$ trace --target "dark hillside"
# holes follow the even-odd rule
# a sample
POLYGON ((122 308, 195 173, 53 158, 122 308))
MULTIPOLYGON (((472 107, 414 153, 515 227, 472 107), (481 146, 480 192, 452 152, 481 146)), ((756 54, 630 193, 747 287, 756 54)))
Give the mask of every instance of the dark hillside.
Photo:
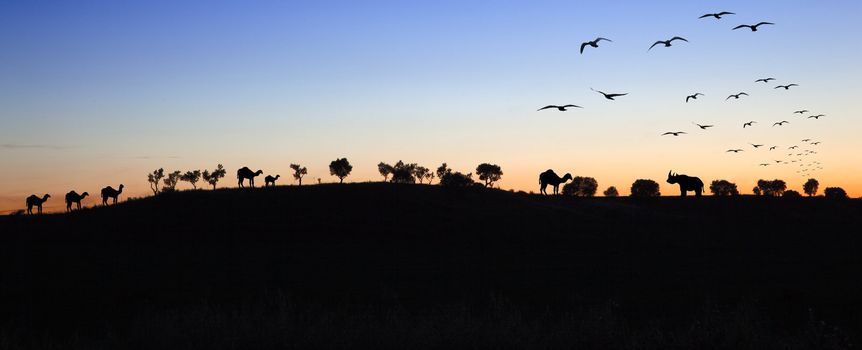
POLYGON ((38 217, 0 217, 0 349, 5 344, 28 344, 47 337, 67 346, 115 348, 126 344, 116 338, 162 338, 185 342, 186 347, 214 348, 202 338, 228 349, 227 332, 244 345, 267 339, 260 347, 302 343, 316 347, 348 347, 368 341, 380 347, 416 342, 416 347, 464 346, 466 340, 512 333, 502 326, 495 327, 499 311, 511 316, 518 328, 547 331, 543 341, 521 338, 506 341, 513 347, 549 347, 575 343, 615 348, 631 343, 604 343, 623 334, 634 342, 664 348, 698 346, 711 342, 732 344, 767 342, 777 347, 788 348, 823 341, 826 348, 860 340, 862 329, 862 202, 748 197, 726 198, 553 198, 491 190, 447 190, 437 186, 368 184, 186 191, 126 202, 114 207, 38 217), (608 314, 616 320, 612 325, 572 335, 566 320, 606 323, 608 314), (716 334, 668 343, 673 334, 696 334, 693 324, 708 330, 704 322, 715 322, 716 334), (299 332, 308 337, 273 341, 270 333, 284 335, 299 332), (282 324, 284 304, 297 319, 282 324), (346 331, 368 324, 376 326, 360 335, 346 331), (313 329, 330 330, 338 336, 306 333, 313 329), (639 337, 655 333, 665 335, 648 341, 639 337), (434 328, 434 335, 410 333, 434 328), (744 332, 760 334, 760 338, 737 335, 744 332), (774 339, 791 339, 792 344, 775 343, 774 339), (455 330, 444 326, 464 322, 455 330), (828 331, 811 325, 828 324, 828 331))

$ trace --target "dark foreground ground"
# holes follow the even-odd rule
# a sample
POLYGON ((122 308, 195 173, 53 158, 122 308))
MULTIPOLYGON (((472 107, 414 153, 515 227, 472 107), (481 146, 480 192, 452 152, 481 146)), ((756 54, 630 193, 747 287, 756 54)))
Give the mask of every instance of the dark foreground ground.
POLYGON ((246 190, 187 191, 64 215, 0 218, 0 349, 138 348, 143 349, 391 348, 396 349, 452 348, 751 349, 853 349, 862 339, 862 202, 855 200, 740 198, 662 198, 643 200, 628 198, 549 198, 491 190, 452 191, 429 185, 353 184, 246 190))

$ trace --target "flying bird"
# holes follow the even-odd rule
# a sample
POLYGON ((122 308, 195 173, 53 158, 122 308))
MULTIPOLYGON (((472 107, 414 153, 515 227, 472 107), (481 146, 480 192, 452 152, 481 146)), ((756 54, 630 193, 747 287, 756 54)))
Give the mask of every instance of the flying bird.
POLYGON ((662 136, 668 135, 679 136, 681 134, 687 134, 687 133, 682 131, 679 131, 675 132, 666 132, 661 135, 662 136))
POLYGON ((788 84, 786 85, 779 85, 774 88, 775 89, 784 88, 785 90, 789 90, 789 88, 795 86, 800 86, 797 84, 788 84))
POLYGON ((740 25, 732 29, 734 30, 747 27, 747 28, 751 29, 752 33, 757 31, 759 26, 764 25, 774 25, 774 23, 768 22, 761 22, 754 25, 740 25))
MULTIPOLYGON (((818 141, 816 142, 811 142, 812 145, 818 145, 822 142, 818 141)), ((811 153, 815 153, 817 152, 813 152, 811 153)))
POLYGON ((797 110, 799 111, 795 111, 792 113, 797 114, 803 114, 809 112, 808 110, 797 110))
POLYGON ((775 160, 774 162, 777 164, 781 163, 783 161, 779 160, 775 160))
POLYGON ((771 164, 765 163, 761 163, 760 166, 768 166, 771 164))
POLYGON ((787 121, 779 121, 781 122, 777 122, 773 124, 773 128, 775 126, 781 126, 786 123, 790 123, 787 121))
POLYGON ((762 82, 767 83, 772 80, 776 80, 776 79, 771 77, 769 78, 763 78, 755 80, 755 82, 762 82))
POLYGON ((677 36, 665 41, 660 41, 662 40, 657 41, 653 44, 652 44, 648 50, 648 51, 652 49, 655 45, 662 44, 666 47, 671 47, 672 45, 671 43, 675 40, 681 40, 687 42, 688 42, 688 40, 684 38, 677 36))
POLYGON ((721 16, 728 15, 732 15, 736 13, 731 12, 724 11, 717 13, 713 13, 705 14, 699 17, 700 19, 708 17, 713 17, 717 19, 721 19, 721 16))
POLYGON ((754 123, 758 123, 755 121, 751 121, 747 122, 743 124, 743 128, 747 127, 748 126, 753 126, 754 123))
POLYGON ((615 97, 618 97, 627 95, 627 93, 610 93, 610 94, 591 88, 591 90, 599 93, 603 95, 604 95, 605 98, 609 100, 615 100, 615 97))
POLYGON ((809 119, 812 118, 820 120, 819 119, 819 118, 825 116, 824 114, 821 114, 817 115, 813 115, 808 117, 809 119))
POLYGON ((769 149, 770 151, 775 149, 778 147, 776 146, 771 146, 769 149))
POLYGON ((695 125, 699 127, 700 129, 705 130, 708 128, 713 127, 715 126, 713 125, 701 125, 696 123, 692 123, 695 125))
POLYGON ((755 149, 763 146, 763 144, 756 144, 750 143, 750 145, 752 145, 755 149))
POLYGON ((795 149, 799 147, 795 145, 788 148, 789 149, 795 149))
POLYGON ((807 142, 812 140, 810 139, 805 139, 801 140, 801 142, 807 142))
POLYGON ((689 99, 694 99, 696 100, 698 96, 704 96, 704 94, 700 93, 695 93, 695 94, 687 96, 685 101, 687 102, 685 103, 689 102, 689 99))
POLYGON ((599 37, 595 39, 595 40, 582 43, 580 47, 580 54, 583 54, 585 46, 590 46, 594 48, 599 48, 598 43, 602 40, 604 40, 610 42, 614 42, 611 40, 606 38, 600 37, 599 37))
POLYGON ((744 92, 741 92, 737 94, 732 94, 727 97, 726 100, 726 101, 730 99, 731 98, 739 99, 741 95, 749 96, 748 94, 744 92))
POLYGON ((726 151, 726 153, 731 152, 735 153, 742 152, 744 151, 741 149, 730 149, 726 151))
POLYGON ((551 105, 546 106, 539 109, 537 111, 554 108, 558 109, 560 111, 566 111, 568 107, 569 108, 583 108, 583 107, 576 105, 570 104, 568 104, 563 106, 551 105))

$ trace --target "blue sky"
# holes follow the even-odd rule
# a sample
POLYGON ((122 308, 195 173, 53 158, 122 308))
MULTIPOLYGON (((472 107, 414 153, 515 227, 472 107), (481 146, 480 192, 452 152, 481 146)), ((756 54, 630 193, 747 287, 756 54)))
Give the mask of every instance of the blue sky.
MULTIPOLYGON (((735 178, 744 184, 762 177, 793 177, 793 171, 757 169, 756 164, 773 156, 753 153, 727 160, 721 151, 754 142, 788 145, 800 136, 824 139, 822 157, 835 177, 858 170, 858 105, 860 9, 858 1, 700 1, 696 2, 446 1, 314 1, 6 1, 0 5, 0 136, 0 158, 4 171, 0 196, 14 197, 53 188, 126 182, 131 189, 145 191, 144 174, 151 168, 210 168, 220 161, 232 170, 243 165, 285 174, 290 162, 306 163, 314 176, 327 179, 326 163, 344 155, 358 164, 355 181, 376 179, 376 162, 403 159, 434 167, 444 160, 467 172, 481 162, 495 162, 510 170, 500 185, 530 191, 537 173, 549 167, 598 178, 600 184, 626 189, 634 178, 663 176, 659 169, 674 167, 709 178, 735 178), (767 122, 795 117, 788 112, 801 107, 829 115, 816 125, 798 119, 780 133, 765 127, 744 135, 736 125, 749 119, 767 122), (668 129, 692 132, 693 121, 720 125, 711 133, 673 139, 655 137, 668 129), (800 88, 784 94, 752 82, 767 75, 778 78, 777 83, 800 83, 800 88), (535 113, 535 108, 554 103, 577 103, 586 109, 567 113, 535 113), (578 55, 579 44, 598 35, 615 40, 578 55), (690 42, 646 50, 655 40, 684 35, 690 42), (777 23, 756 33, 729 28, 763 20, 777 23), (591 88, 631 94, 615 102, 602 100, 591 88), (743 90, 753 95, 740 103, 725 103, 724 96, 743 90), (725 10, 737 12, 720 20, 697 18, 700 14, 725 10), (681 102, 694 91, 707 94, 695 105, 681 102)), ((838 184, 855 189, 859 181, 838 184)))

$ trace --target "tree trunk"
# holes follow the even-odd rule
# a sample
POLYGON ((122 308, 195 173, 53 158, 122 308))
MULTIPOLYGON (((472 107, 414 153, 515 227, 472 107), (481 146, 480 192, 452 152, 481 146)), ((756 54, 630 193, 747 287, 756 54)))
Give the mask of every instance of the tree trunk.
POLYGON ((298 180, 299 182, 299 186, 303 185, 302 184, 302 179, 301 176, 298 180))
POLYGON ((339 184, 343 183, 343 177, 339 177, 340 181, 339 183, 341 183, 339 184))

